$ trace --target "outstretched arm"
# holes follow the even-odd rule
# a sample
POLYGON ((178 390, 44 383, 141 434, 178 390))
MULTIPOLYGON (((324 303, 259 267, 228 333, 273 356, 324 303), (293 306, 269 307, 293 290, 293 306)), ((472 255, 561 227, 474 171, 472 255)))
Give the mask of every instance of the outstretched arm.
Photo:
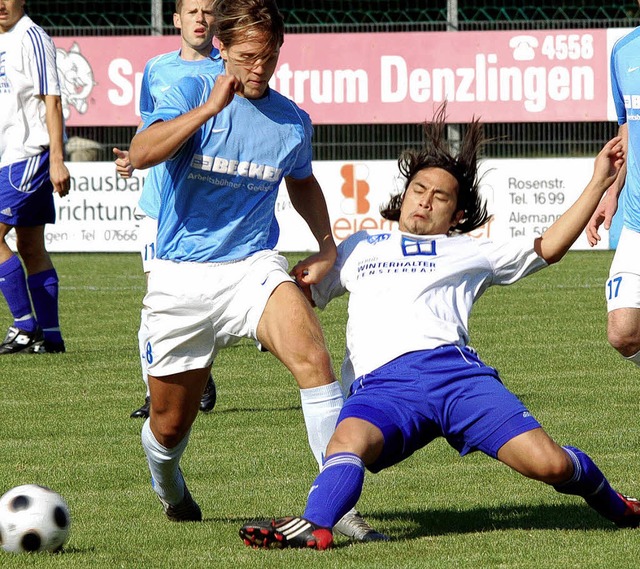
MULTIPOLYGON (((591 246, 595 246, 601 239, 598 230, 602 224, 605 230, 609 230, 614 216, 618 207, 618 199, 625 183, 626 175, 626 162, 624 163, 615 182, 607 191, 588 223, 585 231, 588 241, 591 246)), ((618 134, 622 139, 623 150, 626 156, 628 145, 628 127, 626 123, 620 126, 618 134)))
POLYGON ((551 225, 534 243, 534 248, 537 254, 550 264, 557 262, 564 256, 583 230, 596 209, 606 190, 615 182, 624 162, 624 152, 621 137, 617 136, 605 144, 595 160, 593 177, 574 204, 551 225))
POLYGON ((316 177, 312 175, 304 179, 295 179, 289 177, 285 179, 288 192, 295 210, 301 215, 311 230, 319 245, 319 252, 310 256, 296 264, 291 273, 302 288, 312 284, 319 283, 331 268, 335 262, 337 254, 336 246, 333 238, 325 199, 316 177))
POLYGON ((217 114, 231 102, 234 96, 241 88, 241 82, 233 75, 219 75, 216 80, 214 87, 208 99, 201 105, 171 120, 157 122, 136 134, 132 140, 129 151, 129 158, 131 166, 135 169, 142 169, 150 167, 162 162, 172 157, 191 136, 208 120, 217 114))

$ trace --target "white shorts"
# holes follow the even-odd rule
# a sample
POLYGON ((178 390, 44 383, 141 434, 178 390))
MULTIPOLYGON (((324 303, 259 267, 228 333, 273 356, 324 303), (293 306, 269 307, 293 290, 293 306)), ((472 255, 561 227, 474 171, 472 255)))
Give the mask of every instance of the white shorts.
POLYGON ((623 227, 620 236, 605 288, 607 303, 608 312, 622 308, 640 308, 640 234, 627 228, 623 227))
POLYGON ((257 327, 271 293, 283 282, 293 282, 287 271, 288 261, 276 252, 271 250, 259 252, 239 261, 224 263, 212 263, 176 262, 157 259, 149 276, 148 290, 143 303, 141 331, 149 375, 160 377, 211 365, 219 349, 235 344, 242 338, 257 340, 257 327))
MULTIPOLYGON (((138 242, 140 246, 140 251, 144 273, 150 273, 156 254, 157 226, 157 220, 143 214, 140 216, 136 216, 139 226, 139 231, 138 242)), ((140 209, 136 209, 136 214, 142 213, 140 209)))

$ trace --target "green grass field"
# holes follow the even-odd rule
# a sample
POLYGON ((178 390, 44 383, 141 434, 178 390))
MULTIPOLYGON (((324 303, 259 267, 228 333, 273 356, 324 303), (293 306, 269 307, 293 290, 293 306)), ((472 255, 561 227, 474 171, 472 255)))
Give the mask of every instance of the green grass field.
MULTIPOLYGON (((149 475, 139 439, 141 421, 128 418, 143 396, 136 345, 139 311, 145 286, 138 255, 68 254, 53 257, 61 279, 61 318, 68 354, 5 356, 0 360, 0 494, 17 484, 38 483, 52 487, 66 498, 72 513, 72 532, 64 554, 14 556, 0 551, 0 567, 149 568, 187 567, 323 568, 629 568, 639 566, 640 530, 619 530, 590 510, 580 499, 558 494, 544 485, 523 478, 493 460, 476 453, 463 459, 439 440, 401 464, 377 475, 367 474, 364 491, 358 507, 373 525, 394 538, 390 543, 353 544, 339 537, 334 551, 256 551, 242 545, 237 528, 247 519, 301 513, 317 467, 308 449, 295 381, 271 354, 260 354, 249 341, 222 352, 214 367, 219 401, 213 414, 198 417, 182 464, 191 490, 203 509, 202 524, 176 524, 166 521, 149 482, 149 475)), ((611 258, 610 252, 574 252, 561 263, 510 287, 490 289, 477 305, 471 321, 472 344, 487 363, 498 368, 507 386, 519 395, 558 443, 578 446, 590 453, 618 491, 640 496, 640 467, 638 461, 640 370, 625 361, 607 344, 603 285, 611 258)), ((346 299, 339 299, 320 315, 337 370, 343 353, 346 299)), ((2 302, 1 321, 10 324, 9 313, 2 302)), ((380 327, 384 330, 384 307, 380 307, 380 327)))

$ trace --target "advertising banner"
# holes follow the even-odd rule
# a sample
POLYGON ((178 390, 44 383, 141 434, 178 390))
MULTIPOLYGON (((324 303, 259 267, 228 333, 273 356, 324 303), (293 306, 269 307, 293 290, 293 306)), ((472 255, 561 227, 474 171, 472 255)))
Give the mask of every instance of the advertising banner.
MULTIPOLYGON (((487 122, 607 121, 609 31, 602 29, 577 30, 442 32, 287 34, 271 85, 306 110, 317 124, 419 123, 432 116, 434 107, 446 99, 450 122, 467 122, 475 115, 487 122)), ((139 92, 145 63, 153 56, 178 49, 179 36, 124 36, 120 37, 55 37, 65 118, 69 126, 102 126, 135 125, 139 123, 139 92)))

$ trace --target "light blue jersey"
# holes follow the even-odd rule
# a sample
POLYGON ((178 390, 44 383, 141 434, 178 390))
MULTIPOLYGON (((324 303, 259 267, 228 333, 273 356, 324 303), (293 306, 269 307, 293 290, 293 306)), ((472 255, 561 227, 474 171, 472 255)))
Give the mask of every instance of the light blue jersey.
MULTIPOLYGON (((140 112, 143 123, 154 110, 158 102, 172 86, 176 84, 184 77, 205 74, 217 75, 225 70, 218 49, 213 48, 208 58, 191 61, 181 59, 179 50, 157 56, 148 61, 145 67, 142 81, 140 97, 140 112)), ((157 219, 160 206, 160 181, 165 171, 164 162, 150 169, 145 181, 138 205, 145 214, 153 219, 157 219)))
POLYGON ((636 28, 633 32, 622 38, 614 45, 611 56, 611 72, 612 92, 619 124, 628 124, 628 140, 627 171, 623 195, 624 199, 623 212, 623 225, 636 232, 640 232, 640 28, 636 28))
MULTIPOLYGON (((312 174, 312 126, 309 116, 291 101, 270 88, 263 98, 251 100, 236 95, 229 105, 203 125, 166 164, 167 173, 162 180, 161 204, 158 222, 157 255, 160 259, 200 262, 221 262, 244 258, 258 251, 275 248, 280 231, 275 217, 275 204, 280 183, 285 176, 303 180, 312 174)), ((159 120, 171 120, 201 105, 209 97, 216 78, 208 75, 184 79, 175 87, 169 90, 145 123, 145 127, 159 120)))

